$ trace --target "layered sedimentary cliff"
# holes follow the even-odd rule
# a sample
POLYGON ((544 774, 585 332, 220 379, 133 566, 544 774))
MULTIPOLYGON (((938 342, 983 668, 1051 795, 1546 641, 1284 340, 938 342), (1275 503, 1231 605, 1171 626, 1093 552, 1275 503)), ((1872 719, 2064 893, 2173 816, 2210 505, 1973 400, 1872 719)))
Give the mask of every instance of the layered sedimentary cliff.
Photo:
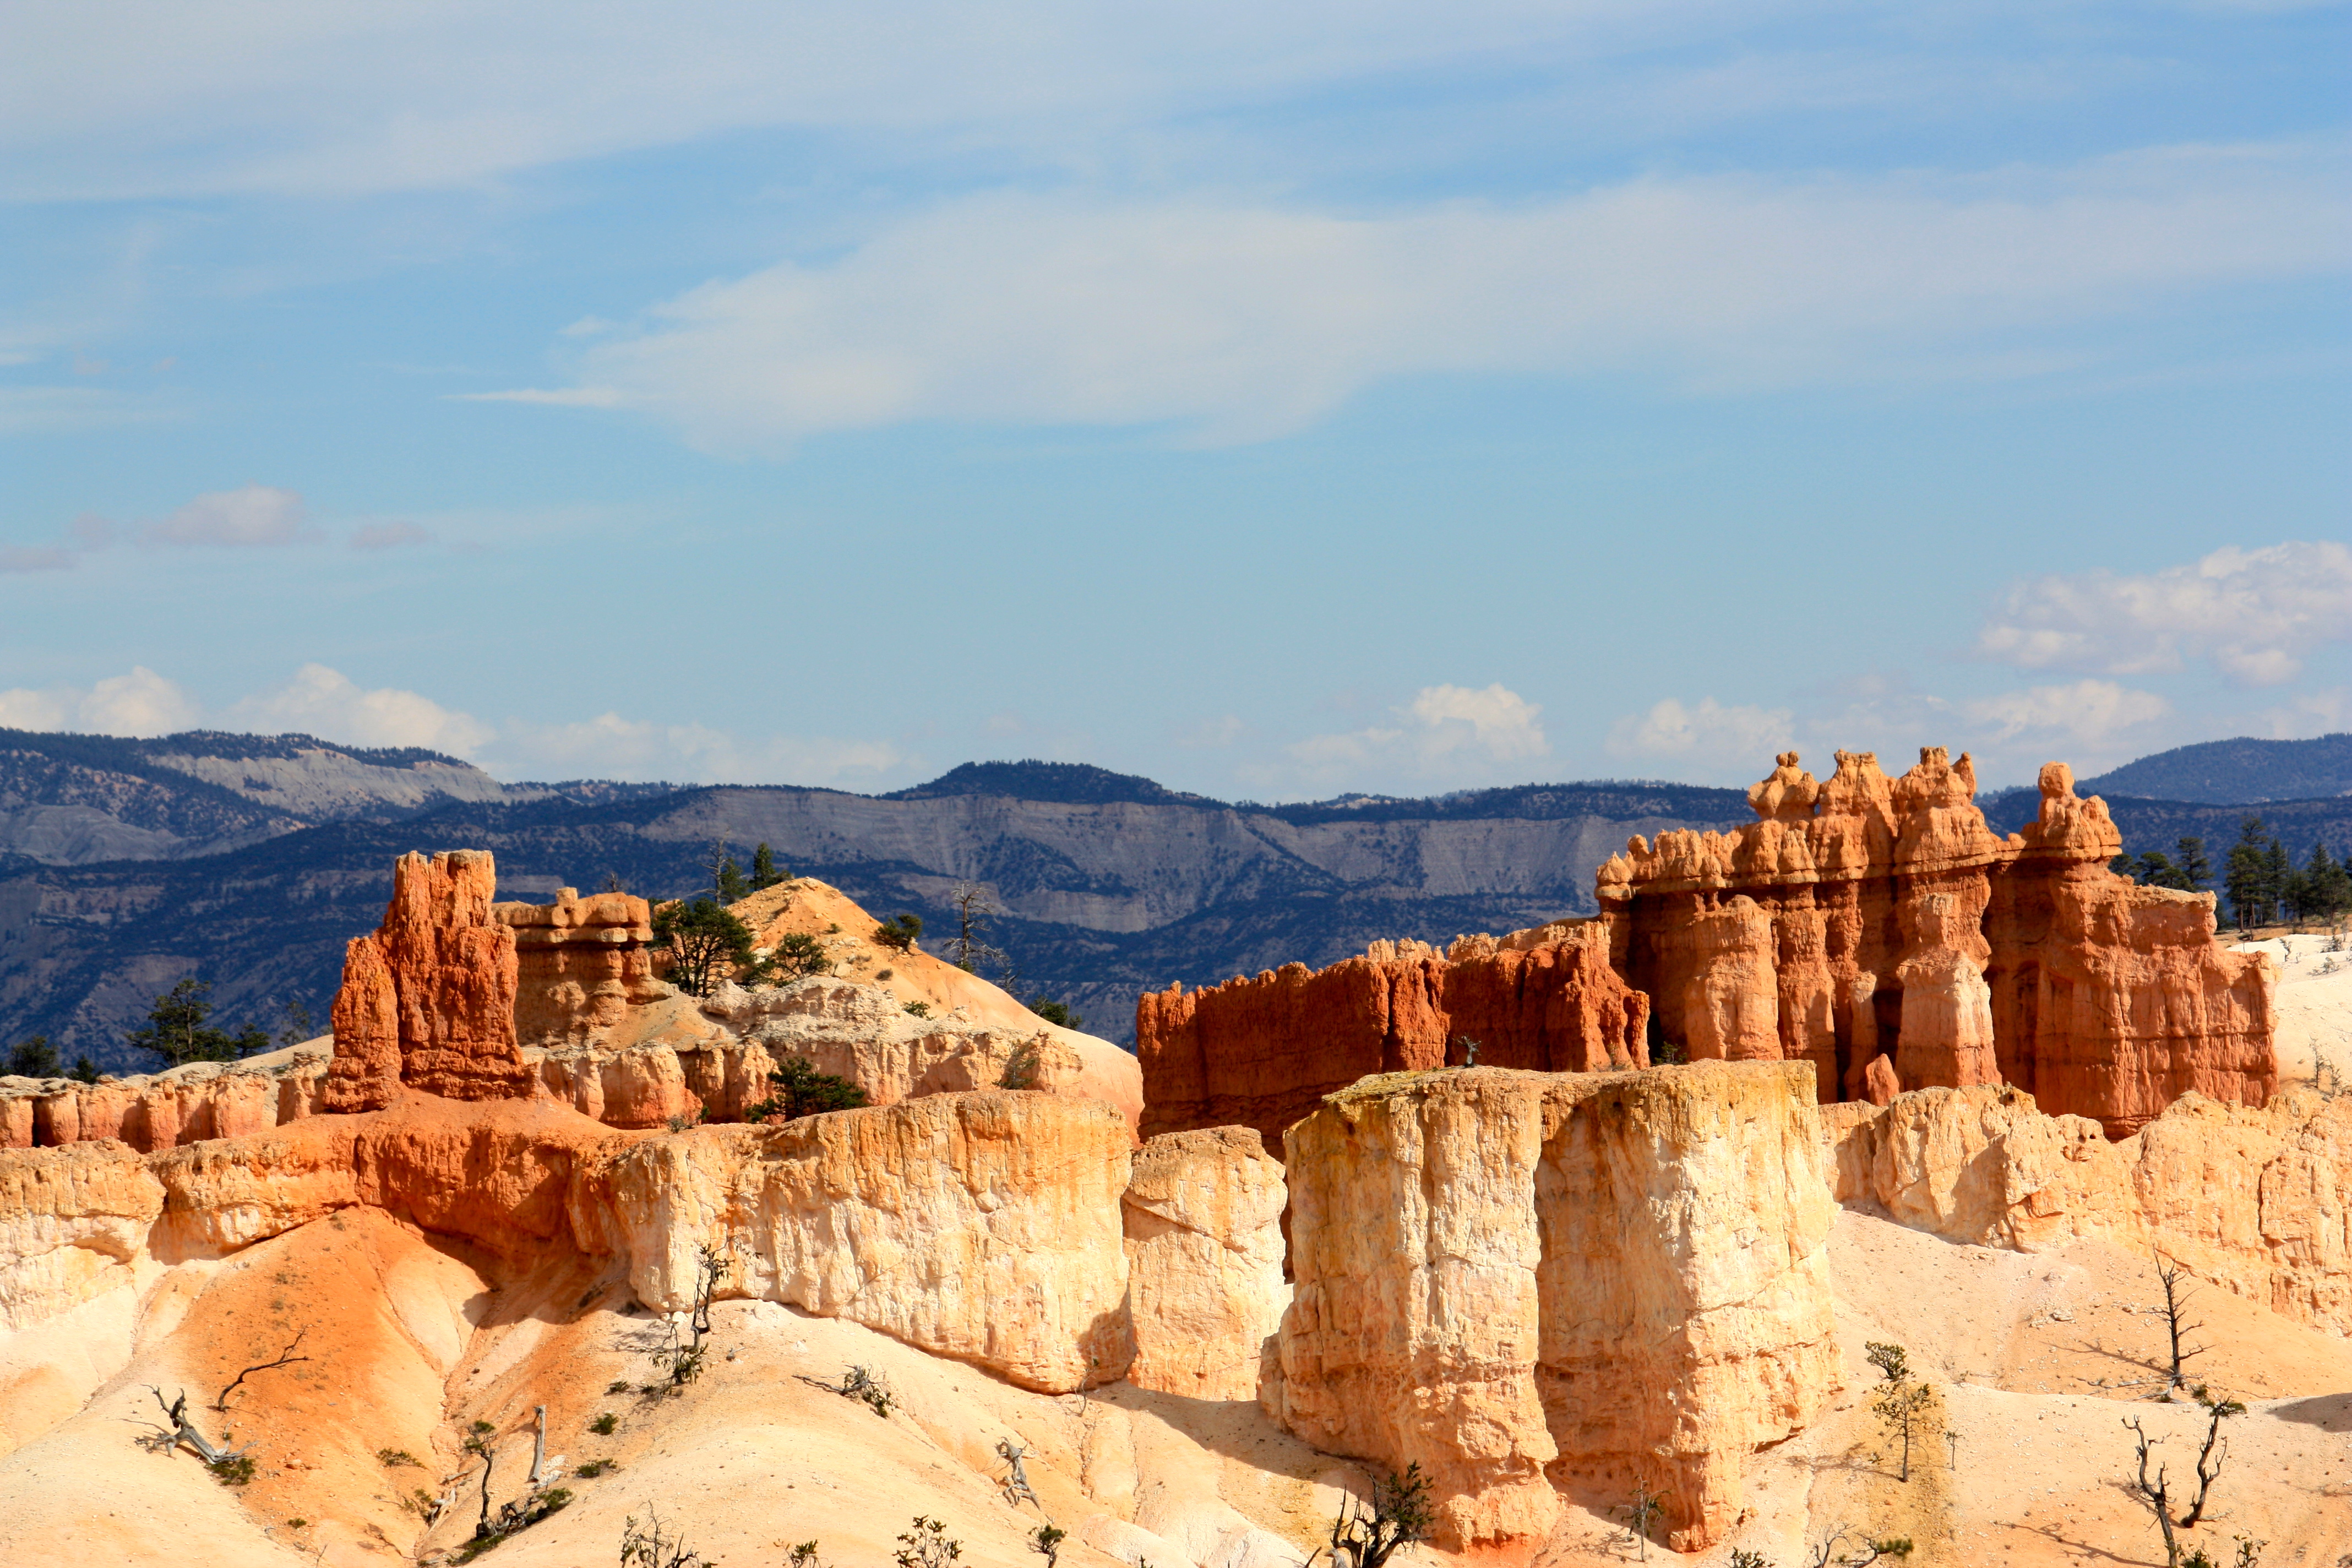
POLYGON ((612 891, 582 899, 575 889, 561 888, 553 903, 503 902, 492 906, 492 917, 513 932, 517 963, 514 1030, 520 1045, 553 1047, 582 1045, 622 1027, 631 1009, 653 1003, 669 993, 654 973, 650 906, 646 899, 612 891))
POLYGON ((1322 1097, 1367 1075, 1462 1063, 1475 1051, 1478 1064, 1559 1072, 1648 1065, 1643 1038, 1649 1001, 1625 985, 1609 967, 1605 931, 1591 922, 1564 921, 1499 939, 1466 936, 1444 952, 1417 942, 1376 943, 1367 954, 1314 972, 1300 963, 1189 994, 1178 987, 1144 995, 1138 1007, 1139 1054, 1145 1086, 1144 1133, 1235 1123, 1255 1126, 1277 1151, 1288 1125, 1313 1110, 1322 1097))
POLYGON ((2121 844, 2102 801, 2078 798, 2063 763, 2042 769, 2040 816, 2021 833, 1996 839, 1975 805, 1971 759, 1932 748, 1901 778, 1887 778, 1871 753, 1839 752, 1833 776, 1817 783, 1790 752, 1748 795, 1759 821, 1731 833, 1663 833, 1654 847, 1639 838, 1600 868, 1597 889, 1616 968, 1654 999, 1659 1033, 1695 1058, 1808 1060, 1814 1065, 1822 1100, 1868 1098, 1890 1089, 2011 1083, 2030 1089, 2052 1113, 2090 1116, 2122 1138, 2187 1092, 2259 1107, 2277 1089, 2268 975, 2260 958, 2224 952, 2213 943, 2212 896, 2138 887, 2105 868, 2121 844))
POLYGON ((1818 782, 1790 752, 1748 795, 1759 821, 1731 832, 1675 831, 1633 840, 1597 873, 1598 920, 1563 921, 1502 939, 1461 938, 1444 954, 1417 943, 1390 943, 1317 973, 1297 964, 1188 994, 1176 988, 1140 999, 1136 1029, 1148 1094, 1147 1132, 1246 1121, 1275 1141, 1324 1093, 1366 1074, 1463 1062, 1475 1038, 1480 1063, 1563 1071, 1647 1063, 1644 1034, 1690 1059, 1808 1061, 1822 1101, 1889 1099, 1903 1088, 2010 1083, 2031 1089, 2053 1112, 2095 1117, 2112 1138, 2126 1135, 2185 1093, 2258 1106, 2277 1090, 2269 973, 2261 956, 2227 953, 2213 943, 2213 897, 2139 887, 2105 868, 2121 843, 2102 801, 2078 798, 2063 763, 2042 768, 2038 821, 2004 839, 1992 836, 1976 805, 1972 761, 1933 747, 1901 778, 1888 778, 1870 752, 1840 752, 1834 775, 1818 782))
POLYGON ((1282 1322, 1268 1408, 1309 1443, 1399 1468, 1416 1462, 1433 1480, 1442 1543, 1454 1547, 1540 1540, 1557 1515, 1559 1488, 1598 1491, 1636 1480, 1664 1494, 1675 1545, 1695 1551, 1718 1539, 1738 1516, 1746 1456, 1804 1425, 1837 1381, 1824 1248, 1834 1207, 1816 1153, 1809 1073, 1783 1064, 1710 1064, 1684 1068, 1562 1076, 1486 1068, 1375 1077, 1335 1096, 1290 1131, 1294 1300, 1282 1322))

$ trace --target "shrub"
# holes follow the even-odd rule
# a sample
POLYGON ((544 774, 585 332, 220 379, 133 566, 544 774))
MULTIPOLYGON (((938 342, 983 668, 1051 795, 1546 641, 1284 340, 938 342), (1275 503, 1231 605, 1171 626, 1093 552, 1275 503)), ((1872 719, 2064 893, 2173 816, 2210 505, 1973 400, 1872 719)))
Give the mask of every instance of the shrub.
POLYGON ((238 1454, 212 1462, 207 1468, 221 1484, 228 1486, 243 1486, 250 1483, 255 1478, 255 1462, 249 1456, 238 1454))
POLYGON ((912 951, 922 931, 923 922, 919 916, 903 911, 893 920, 877 925, 871 938, 877 944, 888 949, 904 952, 912 951))
POLYGON ((928 1018, 930 1010, 928 1003, 921 1001, 909 1001, 904 1005, 904 1010, 908 1015, 919 1018, 928 1018))
POLYGON ((387 1448, 378 1449, 377 1457, 382 1464, 387 1468, 422 1468, 421 1463, 414 1455, 404 1449, 387 1448))
POLYGON ((1029 999, 1028 1005, 1031 1011, 1050 1023, 1074 1030, 1080 1029, 1083 1017, 1062 1002, 1047 998, 1041 994, 1029 999))
POLYGON ((767 960, 774 984, 784 984, 807 977, 833 973, 835 965, 821 939, 804 932, 792 932, 779 937, 767 960))
POLYGON ((618 1418, 614 1413, 602 1413, 590 1426, 590 1430, 599 1436, 612 1434, 616 1428, 618 1418))
POLYGON ((869 1102, 865 1091, 855 1083, 839 1076, 818 1073, 809 1058, 796 1056, 784 1059, 769 1077, 777 1092, 768 1099, 746 1107, 743 1113, 745 1121, 757 1123, 772 1119, 786 1121, 822 1112, 861 1107, 869 1102))
POLYGON ((946 1537, 942 1521, 919 1515, 914 1518, 910 1531, 900 1534, 897 1539, 902 1544, 892 1559, 898 1568, 944 1568, 961 1557, 961 1542, 946 1537))
POLYGON ((575 1474, 583 1479, 594 1479, 615 1468, 614 1462, 608 1459, 597 1459, 581 1465, 575 1474))
POLYGON ((60 1064, 58 1053, 46 1036, 37 1035, 11 1048, 5 1064, 0 1066, 0 1073, 38 1079, 51 1079, 59 1076, 60 1064))

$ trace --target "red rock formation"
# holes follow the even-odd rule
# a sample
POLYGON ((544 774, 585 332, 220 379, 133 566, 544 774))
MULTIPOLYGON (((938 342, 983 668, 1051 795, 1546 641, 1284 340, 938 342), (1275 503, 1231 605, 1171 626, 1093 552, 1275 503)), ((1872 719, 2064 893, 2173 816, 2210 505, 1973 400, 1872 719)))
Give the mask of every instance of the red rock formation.
POLYGON ((1301 963, 1186 994, 1179 985, 1139 999, 1137 1033, 1145 1089, 1142 1135, 1234 1124, 1255 1127, 1276 1152, 1286 1127, 1315 1109, 1322 1096, 1370 1073, 1433 1067, 1465 1059, 1475 1040, 1478 1065, 1582 1072, 1612 1066, 1644 1066, 1648 1000, 1622 983, 1609 966, 1604 931, 1594 921, 1565 921, 1502 938, 1462 937, 1444 953, 1417 942, 1376 942, 1366 954, 1313 973, 1301 963))
POLYGON ((457 849, 430 858, 413 852, 395 863, 394 894, 379 931, 352 940, 332 1014, 335 1052, 320 1098, 323 1110, 353 1112, 385 1106, 402 1083, 447 1099, 478 1100, 528 1097, 532 1075, 516 1046, 514 1024, 518 968, 514 933, 490 916, 496 868, 488 852, 457 849))
POLYGON ((1597 885, 1618 973, 1655 999, 1660 1034, 1695 1058, 1811 1059, 1822 1099, 1883 1099, 1893 1089, 2009 1083, 2031 1089, 2051 1112, 2096 1117, 2112 1138, 2126 1136, 2191 1088, 2215 1100, 2261 1106, 2277 1089, 2267 983, 2260 962, 2213 944, 2213 897, 2141 888, 2105 869, 2121 842, 2102 801, 2077 797, 2063 763, 2042 769, 2041 818, 2021 834, 1996 839, 1975 805, 1972 760, 1930 747, 1901 779, 1888 780, 1871 753, 1839 752, 1837 773, 1819 784, 1787 752, 1748 797, 1760 820, 1733 833, 1668 832, 1653 847, 1638 837, 1599 870, 1597 885))
POLYGON ((518 969, 514 1029, 521 1045, 554 1047, 581 1045, 622 1025, 631 1007, 645 1005, 667 993, 653 973, 651 912, 647 900, 625 893, 601 893, 582 899, 575 889, 562 888, 552 904, 499 903, 491 910, 493 918, 514 932, 518 969))

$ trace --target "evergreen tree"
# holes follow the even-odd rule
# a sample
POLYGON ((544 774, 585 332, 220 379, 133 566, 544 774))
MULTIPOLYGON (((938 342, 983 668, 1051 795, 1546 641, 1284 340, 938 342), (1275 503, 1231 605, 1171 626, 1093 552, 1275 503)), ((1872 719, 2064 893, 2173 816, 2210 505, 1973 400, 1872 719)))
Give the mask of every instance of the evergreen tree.
POLYGON ((2280 839, 2274 835, 2263 854, 2263 892, 2273 921, 2287 919, 2291 913, 2299 917, 2299 912, 2292 908, 2298 890, 2294 868, 2280 839))
POLYGON ((739 976, 751 981, 761 977, 765 966, 755 956, 753 933, 740 918, 706 895, 665 904, 654 913, 653 929, 656 948, 667 950, 669 980, 688 994, 706 995, 719 981, 739 976))
POLYGON ((2177 841, 2176 855, 2185 890, 2200 891, 2210 887, 2213 879, 2212 866, 2206 853, 2202 838, 2196 837, 2183 837, 2177 841))
POLYGON ((11 1075, 47 1079, 60 1075, 59 1056, 46 1036, 37 1035, 12 1047, 1 1070, 11 1075))
POLYGON ((756 847, 751 865, 750 885, 752 891, 760 891, 787 879, 787 874, 778 869, 769 844, 762 840, 756 847))
POLYGON ((2352 871, 2330 855, 2325 841, 2315 842, 2301 879, 2303 883, 2304 910, 2308 916, 2330 921, 2352 907, 2352 871))
POLYGON ((146 1026, 128 1032, 127 1042, 134 1049, 160 1055, 168 1068, 194 1061, 229 1061, 270 1049, 271 1042, 267 1031, 250 1027, 234 1037, 207 1025, 211 1005, 205 999, 211 986, 189 976, 154 1001, 146 1026))
POLYGON ((94 1084, 100 1081, 100 1074, 92 1059, 86 1054, 79 1057, 74 1068, 67 1076, 75 1080, 86 1084, 94 1084))
POLYGON ((769 1099, 744 1108, 744 1121, 757 1124, 772 1118, 785 1121, 832 1110, 862 1107, 869 1102, 866 1092, 852 1080, 837 1076, 819 1073, 807 1057, 793 1056, 782 1062, 769 1076, 777 1091, 769 1099))
POLYGON ((2259 816, 2242 818, 2240 839, 2229 851, 2224 877, 2224 890, 2232 917, 2242 931, 2261 922, 2266 911, 2263 900, 2267 871, 2263 837, 2263 824, 2259 816))

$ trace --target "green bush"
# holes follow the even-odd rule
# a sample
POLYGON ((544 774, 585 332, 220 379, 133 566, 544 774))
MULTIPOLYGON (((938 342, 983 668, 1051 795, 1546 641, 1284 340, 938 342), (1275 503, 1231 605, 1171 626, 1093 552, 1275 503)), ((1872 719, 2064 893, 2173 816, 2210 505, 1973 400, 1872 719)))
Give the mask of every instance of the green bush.
POLYGON ((797 1056, 786 1058, 769 1077, 777 1092, 768 1099, 745 1108, 743 1114, 746 1121, 789 1121, 827 1111, 861 1107, 869 1102, 864 1090, 852 1081, 835 1075, 819 1074, 810 1058, 797 1056))
POLYGON ((923 930, 923 922, 919 915, 902 912, 892 921, 880 923, 877 927, 872 939, 878 945, 899 952, 912 951, 923 930))

